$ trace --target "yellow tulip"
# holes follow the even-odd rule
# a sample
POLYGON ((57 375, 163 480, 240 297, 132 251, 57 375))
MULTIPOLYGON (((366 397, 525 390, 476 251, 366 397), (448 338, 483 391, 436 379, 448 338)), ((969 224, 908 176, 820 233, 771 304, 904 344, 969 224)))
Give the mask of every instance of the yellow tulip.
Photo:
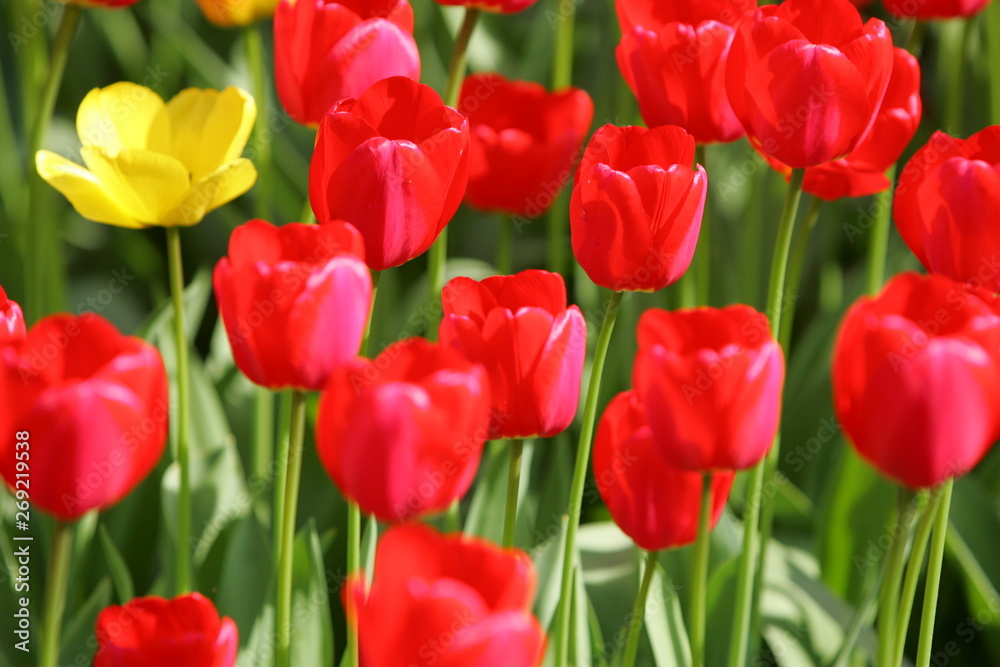
POLYGON ((273 16, 278 0, 196 0, 206 18, 214 24, 222 27, 241 26, 246 26, 258 20, 273 16))
POLYGON ((251 161, 241 156, 256 119, 256 104, 249 94, 233 86, 222 91, 188 88, 166 103, 155 92, 137 84, 122 82, 92 91, 84 98, 77 113, 77 129, 82 145, 80 152, 86 168, 44 149, 35 155, 39 175, 66 197, 82 217, 98 222, 130 228, 153 226, 187 226, 199 223, 206 214, 250 190, 258 175, 251 161))

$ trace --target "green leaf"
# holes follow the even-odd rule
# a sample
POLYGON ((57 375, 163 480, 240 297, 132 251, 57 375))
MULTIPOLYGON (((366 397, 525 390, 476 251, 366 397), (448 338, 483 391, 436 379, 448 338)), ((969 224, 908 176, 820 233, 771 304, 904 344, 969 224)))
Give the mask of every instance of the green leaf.
POLYGON ((99 530, 100 539, 108 568, 117 593, 119 604, 124 604, 135 597, 133 580, 127 565, 103 524, 101 524, 99 530))
POLYGON ((464 532, 471 535, 476 535, 497 543, 501 543, 503 527, 509 455, 509 451, 504 441, 494 441, 489 443, 479 470, 466 517, 464 532))
MULTIPOLYGON (((659 667, 689 667, 691 663, 690 646, 679 599, 676 592, 677 584, 672 581, 659 563, 654 563, 656 567, 647 602, 645 618, 645 633, 650 643, 655 664, 659 667)), ((720 662, 708 662, 705 664, 724 664, 720 662)), ((715 643, 714 638, 709 644, 715 643)))
POLYGON ((310 521, 299 532, 295 538, 293 574, 292 610, 291 664, 305 666, 333 665, 334 647, 333 626, 330 613, 326 574, 319 539, 314 522, 310 521))
POLYGON ((247 647, 251 645, 252 635, 250 631, 267 611, 269 601, 273 603, 274 577, 271 549, 271 535, 262 525, 254 513, 250 513, 236 524, 226 549, 216 600, 216 604, 220 614, 231 617, 241 631, 241 645, 247 647))
POLYGON ((98 647, 96 636, 94 631, 97 617, 101 610, 108 606, 111 600, 111 581, 105 577, 92 592, 88 598, 75 610, 70 619, 64 626, 60 656, 60 664, 77 665, 82 660, 92 658, 98 647))

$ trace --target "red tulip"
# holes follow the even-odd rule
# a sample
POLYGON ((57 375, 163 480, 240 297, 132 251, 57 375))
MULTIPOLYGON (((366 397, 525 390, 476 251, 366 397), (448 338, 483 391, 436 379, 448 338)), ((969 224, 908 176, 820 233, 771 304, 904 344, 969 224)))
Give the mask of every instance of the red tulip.
POLYGON ((584 153, 573 190, 570 209, 573 250, 579 263, 596 284, 617 291, 655 291, 675 282, 682 276, 691 262, 700 229, 707 190, 707 175, 700 165, 692 169, 695 146, 693 137, 680 128, 668 126, 651 129, 605 125, 596 132, 584 153))
MULTIPOLYGON (((697 537, 703 483, 702 474, 670 466, 661 456, 646 420, 646 412, 633 390, 617 395, 609 404, 598 426, 594 443, 593 466, 597 487, 616 524, 643 549, 654 551, 683 546, 694 542, 697 537)), ((726 471, 713 474, 711 526, 716 524, 726 504, 734 477, 733 472, 726 471)))
MULTIPOLYGON (((871 132, 858 148, 843 158, 806 169, 803 190, 826 201, 871 195, 888 189, 891 184, 885 173, 898 160, 916 132, 920 122, 922 111, 920 92, 920 69, 918 60, 904 49, 896 47, 894 64, 887 91, 871 132)), ((765 155, 771 166, 790 177, 791 168, 765 155)))
POLYGON ((725 75, 726 62, 737 24, 757 6, 755 0, 688 0, 652 3, 648 0, 617 0, 616 6, 623 35, 616 52, 619 69, 638 100, 643 118, 648 126, 677 125, 692 134, 698 143, 730 142, 745 134, 727 99, 725 75))
POLYGON ((323 225, 288 224, 278 228, 262 220, 253 220, 237 228, 230 237, 229 256, 218 261, 213 277, 216 297, 237 366, 253 383, 272 388, 322 389, 333 370, 354 360, 361 345, 371 305, 372 285, 370 273, 362 260, 364 253, 361 235, 347 223, 333 222, 323 225))
POLYGON ((26 335, 26 328, 23 313, 18 303, 8 298, 4 289, 0 285, 0 345, 10 342, 15 342, 23 340, 26 335))
POLYGON ((543 630, 530 611, 536 587, 536 574, 529 556, 518 550, 501 548, 480 539, 462 535, 444 536, 424 525, 410 524, 392 528, 380 539, 376 551, 372 586, 366 595, 364 575, 354 574, 348 579, 343 596, 349 623, 358 629, 361 664, 367 667, 409 667, 413 665, 434 665, 438 667, 463 667, 474 666, 534 667, 541 663, 546 642, 543 630))
POLYGON ((444 105, 432 89, 405 77, 394 77, 377 82, 357 99, 346 100, 333 106, 321 122, 310 172, 310 201, 320 223, 342 218, 355 226, 364 237, 368 264, 374 271, 398 266, 428 250, 460 205, 467 181, 469 169, 469 132, 467 120, 453 109, 444 105))
POLYGON ((877 298, 862 297, 846 314, 835 344, 833 359, 833 390, 837 416, 859 453, 884 474, 911 488, 929 487, 971 470, 1000 437, 1000 414, 996 409, 1000 396, 1000 300, 989 292, 942 277, 907 273, 893 278, 877 298))
POLYGON ((400 522, 414 516, 444 509, 466 493, 474 478, 489 429, 489 381, 484 369, 451 349, 415 337, 390 345, 374 360, 361 359, 352 366, 335 372, 321 398, 317 428, 317 445, 321 461, 340 490, 367 512, 384 521, 400 522))
POLYGON ((940 132, 935 133, 928 144, 917 151, 902 171, 894 198, 894 217, 899 234, 928 271, 1000 292, 1000 228, 997 224, 996 212, 1000 207, 1000 125, 987 127, 967 140, 956 139, 940 132))
POLYGON ((910 17, 922 20, 961 17, 968 18, 978 13, 988 5, 991 0, 883 0, 886 7, 893 15, 901 17, 910 17))
POLYGON ((702 472, 717 470, 750 468, 760 461, 770 448, 778 429, 785 369, 783 352, 773 336, 765 316, 749 306, 735 305, 721 309, 703 308, 671 312, 655 309, 647 310, 640 319, 637 334, 639 349, 635 362, 633 379, 637 394, 647 410, 647 417, 656 445, 667 463, 675 467, 702 472))
POLYGON ((534 5, 537 0, 436 0, 439 4, 447 6, 462 6, 473 9, 477 9, 488 12, 508 14, 520 12, 534 5))
POLYGON ((796 169, 825 163, 851 153, 869 133, 886 92, 893 63, 892 34, 881 20, 873 19, 863 24, 857 9, 847 0, 786 0, 780 4, 761 7, 739 27, 727 62, 727 87, 730 103, 752 142, 765 153, 796 169))
POLYGON ((385 78, 398 75, 417 80, 420 75, 420 56, 413 36, 413 12, 408 0, 281 0, 274 16, 275 82, 280 101, 290 116, 299 123, 316 126, 330 107, 341 100, 360 97, 372 84, 385 78))
POLYGON ((94 667, 219 667, 231 667, 235 664, 238 650, 238 628, 230 617, 221 618, 212 602, 198 593, 191 593, 169 600, 158 597, 136 598, 122 606, 113 605, 106 608, 99 614, 96 625, 96 636, 99 648, 94 660, 94 667))
POLYGON ((83 316, 55 315, 44 318, 28 331, 26 338, 0 346, 0 475, 15 490, 26 460, 30 461, 30 501, 37 507, 63 520, 74 520, 93 509, 103 509, 121 500, 154 468, 165 447, 168 424, 168 389, 166 372, 158 350, 140 339, 121 335, 108 321, 92 313, 83 316), (15 433, 28 433, 29 448, 15 447, 15 433), (19 455, 29 450, 27 460, 19 455))
POLYGON ((578 307, 567 305, 565 282, 559 274, 530 269, 513 276, 495 276, 479 282, 463 277, 453 279, 445 286, 442 296, 444 311, 439 338, 443 345, 451 345, 470 359, 482 364, 490 374, 493 417, 489 438, 550 437, 566 429, 576 414, 586 347, 586 323, 578 307))
POLYGON ((466 78, 462 88, 458 110, 468 117, 471 132, 469 184, 465 196, 466 203, 483 210, 498 211, 535 218, 542 214, 555 200, 563 186, 571 177, 576 155, 588 133, 593 116, 593 104, 587 92, 574 87, 552 94, 539 84, 526 81, 509 81, 496 74, 475 74, 466 78))

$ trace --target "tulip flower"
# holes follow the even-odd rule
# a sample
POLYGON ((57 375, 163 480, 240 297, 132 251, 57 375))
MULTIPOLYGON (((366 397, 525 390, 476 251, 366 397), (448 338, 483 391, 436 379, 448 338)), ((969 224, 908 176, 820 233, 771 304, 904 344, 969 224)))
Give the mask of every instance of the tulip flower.
POLYGON ((783 352, 773 336, 766 317, 749 306, 735 305, 721 309, 703 308, 671 312, 655 309, 647 310, 640 320, 637 333, 639 349, 635 362, 633 380, 638 396, 646 410, 655 445, 667 463, 678 468, 702 472, 727 469, 747 469, 757 464, 769 450, 778 430, 785 369, 783 352))
POLYGON ((15 489, 18 471, 14 454, 14 432, 30 433, 31 503, 64 521, 74 520, 93 509, 103 509, 121 500, 155 467, 165 448, 168 424, 168 386, 164 364, 157 349, 138 338, 123 336, 106 320, 92 313, 83 316, 55 315, 43 318, 28 331, 24 339, 0 346, 0 451, 0 473, 9 486, 15 489))
POLYGON ((320 226, 295 223, 277 227, 261 220, 253 220, 237 228, 230 237, 229 256, 219 260, 214 273, 215 294, 237 366, 252 382, 271 388, 322 389, 332 372, 352 361, 359 351, 371 308, 372 280, 364 261, 363 243, 359 233, 347 223, 335 222, 320 226))
POLYGON ((566 289, 562 275, 530 269, 513 276, 495 276, 479 282, 463 277, 455 278, 445 286, 442 296, 444 316, 440 326, 439 339, 443 345, 449 345, 486 368, 490 377, 493 418, 489 435, 491 439, 505 438, 550 437, 566 429, 576 415, 586 347, 586 322, 577 306, 567 307, 566 289))
POLYGON ((913 18, 920 20, 943 19, 960 17, 969 18, 980 12, 989 4, 990 0, 884 0, 884 5, 894 16, 913 18))
POLYGON ((738 28, 727 62, 727 89, 730 103, 752 142, 764 153, 796 169, 814 166, 845 156, 858 147, 871 130, 887 88, 893 64, 892 36, 883 21, 874 18, 863 24, 858 9, 847 0, 787 0, 781 4, 762 6, 738 28))
POLYGON ((256 118, 256 104, 248 94, 233 86, 222 91, 185 89, 166 104, 152 89, 122 81, 102 89, 94 89, 84 98, 77 113, 77 129, 82 145, 80 151, 86 168, 44 149, 35 155, 38 173, 67 198, 81 216, 97 222, 132 228, 155 226, 188 226, 200 222, 206 214, 249 190, 256 180, 256 171, 249 160, 240 157, 256 118))
POLYGON ((268 18, 274 14, 278 0, 196 0, 205 17, 214 24, 221 27, 246 26, 262 19, 268 18))
POLYGON ((461 203, 469 173, 469 122, 455 110, 444 105, 433 89, 404 77, 393 77, 377 82, 357 99, 350 99, 333 106, 321 122, 310 172, 310 201, 320 224, 339 218, 353 224, 364 237, 368 265, 376 271, 404 264, 429 249, 461 203))
POLYGON ((24 339, 26 335, 26 329, 24 317, 21 307, 18 303, 8 298, 4 289, 0 285, 0 346, 9 342, 17 342, 24 339))
POLYGON ((501 211, 514 215, 538 217, 553 204, 562 187, 571 177, 576 155, 588 133, 593 116, 593 103, 585 91, 575 88, 549 94, 541 84, 525 81, 510 81, 497 74, 475 74, 467 77, 461 90, 458 110, 469 119, 471 137, 470 152, 471 166, 465 201, 475 208, 487 211, 501 211))
POLYGON ((169 600, 158 597, 136 598, 121 606, 113 605, 102 610, 98 616, 95 631, 99 648, 94 658, 94 667, 230 667, 235 664, 238 650, 238 628, 230 617, 221 617, 212 602, 198 593, 191 593, 169 600))
POLYGON ((396 75, 418 80, 420 76, 420 57, 413 35, 413 11, 407 0, 355 0, 340 2, 329 0, 281 0, 274 19, 275 82, 279 98, 289 115, 299 123, 316 127, 330 107, 344 99, 360 97, 373 83, 396 75))
POLYGON ((902 171, 894 198, 894 217, 899 234, 924 266, 931 272, 1000 292, 1000 232, 995 213, 1000 205, 1000 125, 986 128, 966 140, 953 138, 941 132, 935 133, 927 144, 917 151, 902 171))
POLYGON ((623 35, 616 52, 618 64, 623 76, 638 100, 641 113, 648 126, 675 125, 684 128, 700 143, 729 142, 742 137, 745 131, 733 112, 727 97, 725 76, 726 62, 737 25, 756 5, 755 0, 688 0, 654 3, 643 0, 616 0, 616 7, 623 35))
POLYGON ((596 132, 587 147, 578 170, 570 205, 572 244, 575 257, 594 283, 616 291, 655 291, 677 281, 690 265, 700 229, 707 191, 707 175, 700 165, 693 169, 695 139, 681 128, 667 126, 651 129, 605 125, 596 132))
MULTIPOLYGON (((598 426, 594 443, 593 466, 597 488, 616 524, 641 548, 652 551, 683 546, 693 543, 697 536, 703 485, 702 474, 672 466, 661 456, 646 419, 646 412, 633 390, 617 395, 609 404, 598 426)), ((730 470, 713 474, 711 526, 716 524, 726 504, 734 477, 730 470)))
POLYGON ((316 437, 320 460, 343 494, 358 504, 362 510, 384 521, 396 522, 445 508, 466 493, 474 478, 489 429, 489 380, 483 367, 468 360, 455 350, 414 337, 388 346, 375 360, 359 359, 354 365, 335 371, 321 397, 316 437))
POLYGON ((913 489, 935 486, 949 478, 968 473, 1000 437, 1000 417, 996 409, 1000 396, 1000 300, 990 292, 940 276, 923 276, 910 272, 893 278, 877 298, 863 297, 845 314, 835 345, 833 357, 833 391, 837 417, 859 454, 885 475, 913 489))
POLYGON ((520 550, 502 549, 481 539, 458 534, 446 536, 418 523, 390 528, 377 544, 371 589, 367 591, 363 573, 349 576, 343 594, 349 624, 358 630, 361 664, 367 667, 400 667, 429 664, 444 667, 502 665, 506 667, 535 667, 541 664, 546 642, 543 628, 530 612, 536 588, 536 573, 530 558, 520 550))
MULTIPOLYGON (((858 148, 843 158, 806 169, 803 187, 805 191, 826 201, 833 201, 844 198, 866 196, 887 190, 892 185, 884 172, 897 162, 919 127, 922 111, 920 88, 921 75, 919 61, 906 50, 898 47, 894 49, 894 64, 887 91, 871 132, 858 148)), ((772 167, 790 177, 791 168, 765 155, 772 167)))
POLYGON ((523 11, 535 4, 538 0, 437 0, 438 4, 449 6, 463 6, 470 9, 475 9, 495 13, 510 14, 523 11))

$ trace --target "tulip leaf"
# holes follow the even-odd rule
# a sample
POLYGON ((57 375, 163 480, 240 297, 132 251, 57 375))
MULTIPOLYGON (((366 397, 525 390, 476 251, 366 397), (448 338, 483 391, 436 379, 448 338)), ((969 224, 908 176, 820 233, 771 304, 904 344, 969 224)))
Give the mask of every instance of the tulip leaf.
POLYGON ((119 604, 124 604, 134 597, 134 586, 131 574, 121 554, 102 523, 99 529, 100 540, 104 553, 106 562, 116 591, 119 604))
POLYGON ((334 660, 334 641, 326 572, 315 523, 311 520, 298 533, 295 538, 293 564, 291 664, 307 666, 312 665, 332 665, 334 660))
POLYGON ((267 603, 254 620, 252 626, 245 627, 239 626, 241 643, 245 643, 240 649, 237 659, 237 667, 270 667, 274 664, 273 656, 275 644, 274 638, 275 616, 273 604, 267 603))
POLYGON ((651 647, 654 661, 657 667, 689 667, 691 661, 690 646, 679 599, 677 593, 678 587, 657 561, 647 603, 644 623, 645 633, 651 647))
POLYGON ((509 455, 509 448, 504 441, 494 441, 487 444, 477 477, 466 518, 464 531, 468 534, 476 535, 498 543, 502 540, 509 455))
POLYGON ((111 603, 111 582, 109 578, 103 578, 97 586, 89 595, 84 602, 75 607, 75 611, 68 621, 64 624, 59 664, 80 665, 82 659, 90 660, 98 648, 94 630, 98 614, 111 603))
POLYGON ((255 514, 252 512, 237 522, 226 547, 216 599, 216 604, 220 615, 232 617, 240 631, 241 647, 249 647, 252 637, 250 630, 266 611, 269 599, 273 597, 274 574, 271 549, 271 534, 263 527, 255 514), (247 586, 247 582, 258 582, 258 585, 247 586))
MULTIPOLYGON (((211 270, 201 269, 184 289, 184 316, 185 334, 189 342, 192 342, 200 327, 213 292, 211 270)), ((136 335, 143 337, 159 347, 168 368, 174 368, 175 355, 172 305, 170 301, 166 301, 139 330, 136 335)))

